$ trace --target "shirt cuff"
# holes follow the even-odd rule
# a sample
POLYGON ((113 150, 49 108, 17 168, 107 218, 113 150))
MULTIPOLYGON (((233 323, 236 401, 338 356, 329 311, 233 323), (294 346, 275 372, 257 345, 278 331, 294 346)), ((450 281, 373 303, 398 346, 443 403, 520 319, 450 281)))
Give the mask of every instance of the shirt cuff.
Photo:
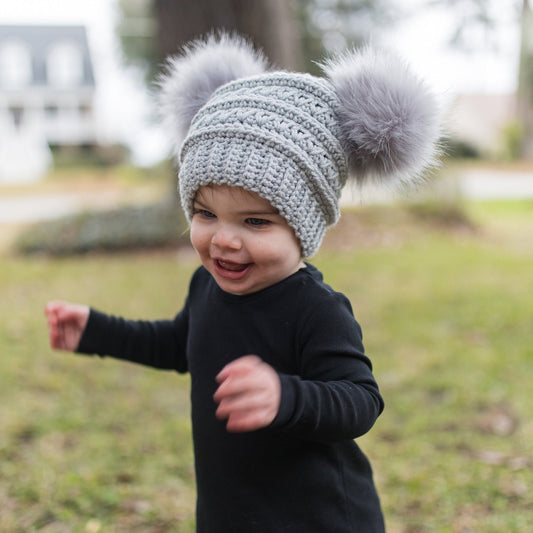
POLYGON ((281 428, 289 423, 294 414, 296 395, 296 382, 299 381, 299 377, 284 374, 279 374, 281 386, 281 397, 280 406, 277 414, 270 426, 274 428, 281 428))
POLYGON ((99 344, 100 336, 97 332, 102 330, 108 322, 108 316, 91 308, 86 326, 82 334, 79 344, 75 351, 77 353, 88 355, 100 354, 101 350, 99 344))

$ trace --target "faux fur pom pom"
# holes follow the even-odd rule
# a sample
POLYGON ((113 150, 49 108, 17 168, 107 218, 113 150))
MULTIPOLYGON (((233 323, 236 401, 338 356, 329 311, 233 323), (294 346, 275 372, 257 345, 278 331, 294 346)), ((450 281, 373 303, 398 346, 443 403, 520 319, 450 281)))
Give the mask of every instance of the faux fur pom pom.
POLYGON ((425 169, 436 164, 440 132, 438 107, 435 99, 429 90, 406 66, 400 59, 389 53, 378 53, 368 48, 361 51, 352 51, 326 63, 323 67, 341 102, 337 115, 341 130, 341 139, 348 158, 350 175, 361 184, 371 177, 405 185, 420 180, 425 169))
POLYGON ((161 112, 168 124, 168 128, 173 136, 172 142, 176 157, 194 116, 217 88, 231 81, 261 73, 267 69, 267 61, 261 53, 255 51, 252 45, 242 37, 223 33, 192 42, 191 44, 185 47, 182 54, 171 58, 167 61, 166 70, 159 80, 161 112))

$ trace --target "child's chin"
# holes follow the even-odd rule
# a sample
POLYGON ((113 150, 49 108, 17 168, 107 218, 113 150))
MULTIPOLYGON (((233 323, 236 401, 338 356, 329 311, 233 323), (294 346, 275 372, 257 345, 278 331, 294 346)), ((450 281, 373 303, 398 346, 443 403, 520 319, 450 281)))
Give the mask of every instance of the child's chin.
POLYGON ((217 276, 215 280, 220 289, 227 293, 235 295, 243 295, 255 292, 252 286, 245 284, 236 282, 232 282, 226 279, 222 278, 222 279, 217 276))

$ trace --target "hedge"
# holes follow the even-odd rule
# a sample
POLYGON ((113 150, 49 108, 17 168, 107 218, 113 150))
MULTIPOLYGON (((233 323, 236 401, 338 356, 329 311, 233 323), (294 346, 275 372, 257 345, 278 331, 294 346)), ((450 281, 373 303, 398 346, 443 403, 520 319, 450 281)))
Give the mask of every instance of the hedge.
POLYGON ((15 251, 25 254, 72 255, 98 251, 114 251, 177 245, 188 242, 187 223, 181 208, 175 202, 163 202, 146 206, 131 206, 118 208, 108 211, 85 212, 48 221, 40 222, 25 229, 17 237, 14 244, 15 251))

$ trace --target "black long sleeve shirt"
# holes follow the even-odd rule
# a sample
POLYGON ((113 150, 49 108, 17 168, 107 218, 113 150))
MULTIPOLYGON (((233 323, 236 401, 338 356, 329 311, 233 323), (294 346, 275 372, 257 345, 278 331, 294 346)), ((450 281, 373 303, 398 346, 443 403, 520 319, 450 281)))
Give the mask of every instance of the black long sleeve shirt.
POLYGON ((197 532, 202 533, 371 533, 384 531, 384 524, 369 462, 354 440, 370 429, 383 408, 383 401, 372 373, 370 361, 364 354, 360 327, 354 318, 349 301, 323 282, 321 273, 310 264, 285 280, 253 294, 238 296, 223 292, 202 266, 194 274, 185 306, 173 320, 149 321, 129 321, 91 310, 88 324, 80 343, 78 352, 111 356, 162 369, 190 372, 193 436, 198 496, 197 507, 197 532), (215 376, 230 361, 248 354, 258 355, 279 373, 282 386, 281 406, 278 415, 269 427, 246 433, 227 433, 224 422, 216 419, 213 395, 217 387, 215 376))

